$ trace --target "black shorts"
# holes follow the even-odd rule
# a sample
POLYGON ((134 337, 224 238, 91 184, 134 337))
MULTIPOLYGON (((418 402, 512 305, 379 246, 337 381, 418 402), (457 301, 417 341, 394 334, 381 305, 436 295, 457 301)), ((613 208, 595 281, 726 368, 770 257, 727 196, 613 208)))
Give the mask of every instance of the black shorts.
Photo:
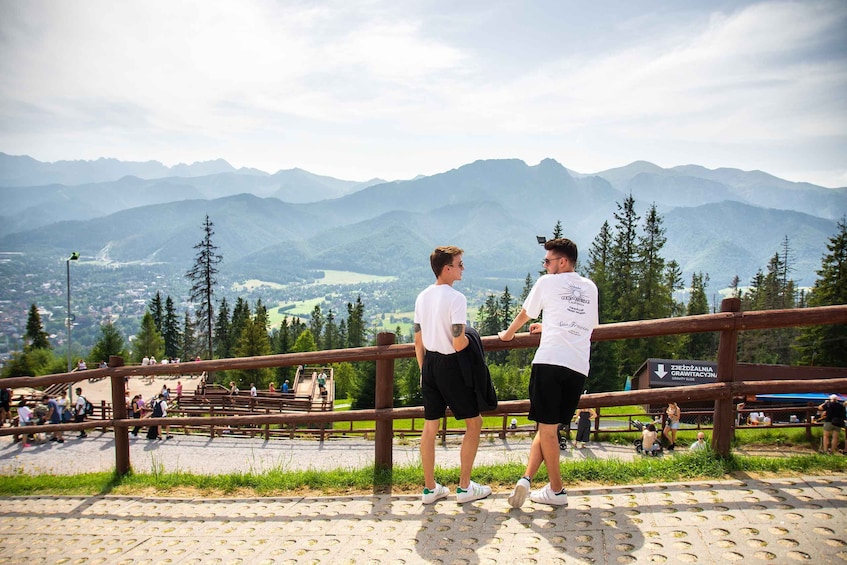
POLYGON ((528 419, 545 424, 562 424, 569 425, 577 407, 585 386, 586 376, 569 368, 557 365, 541 364, 532 364, 529 389, 531 405, 528 419))
POLYGON ((424 404, 426 420, 436 420, 444 417, 448 406, 457 420, 473 418, 480 414, 477 404, 476 395, 473 389, 465 384, 462 374, 457 354, 446 355, 436 352, 426 351, 422 371, 422 395, 424 404))

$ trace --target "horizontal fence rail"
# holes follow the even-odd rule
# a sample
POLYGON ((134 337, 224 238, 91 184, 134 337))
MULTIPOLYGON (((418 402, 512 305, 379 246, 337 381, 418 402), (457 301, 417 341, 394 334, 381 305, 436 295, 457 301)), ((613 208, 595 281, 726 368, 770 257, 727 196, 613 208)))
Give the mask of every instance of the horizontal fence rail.
MULTIPOLYGON (((113 418, 95 421, 0 429, 0 435, 80 430, 109 427, 115 429, 116 471, 122 475, 130 470, 128 428, 140 425, 176 426, 280 425, 315 424, 372 420, 376 422, 375 469, 391 469, 392 424, 395 419, 423 418, 423 407, 392 408, 394 359, 415 357, 414 344, 393 344, 394 334, 382 333, 377 336, 377 345, 359 348, 239 358, 184 362, 165 365, 115 366, 84 371, 87 379, 111 378, 113 418), (144 419, 128 419, 124 401, 125 377, 192 374, 225 370, 240 370, 375 360, 377 367, 376 409, 339 412, 309 412, 144 419)), ((722 313, 599 325, 593 332, 592 341, 630 339, 692 333, 719 332, 718 383, 647 390, 593 393, 581 396, 580 407, 599 407, 670 402, 715 401, 713 447, 719 454, 728 455, 733 425, 732 398, 747 395, 786 392, 829 392, 847 389, 847 368, 843 376, 830 377, 831 371, 825 373, 826 378, 803 378, 821 376, 820 368, 790 367, 801 378, 792 379, 789 373, 780 374, 779 380, 735 381, 735 375, 743 365, 737 364, 735 348, 739 331, 847 323, 847 305, 787 310, 740 312, 740 300, 733 298, 722 301, 722 313)), ((36 377, 16 377, 4 379, 3 386, 36 388, 80 381, 80 373, 73 372, 36 377)), ((524 333, 505 343, 495 336, 482 337, 483 346, 488 351, 537 347, 541 336, 524 333)), ((485 415, 525 413, 529 410, 529 400, 501 402, 496 410, 485 415)), ((122 365, 122 358, 111 358, 109 365, 122 365)))

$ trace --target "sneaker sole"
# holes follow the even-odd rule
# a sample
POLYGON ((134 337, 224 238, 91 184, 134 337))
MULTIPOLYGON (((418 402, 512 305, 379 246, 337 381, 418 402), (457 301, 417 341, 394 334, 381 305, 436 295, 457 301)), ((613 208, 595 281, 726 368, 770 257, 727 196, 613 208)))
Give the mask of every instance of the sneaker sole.
POLYGON ((422 499, 422 503, 425 504, 431 504, 445 498, 450 495, 449 494, 449 490, 445 491, 441 495, 436 497, 431 500, 422 499))
POLYGON ((548 500, 535 500, 530 497, 530 499, 533 503, 540 504, 544 504, 556 508, 562 507, 566 507, 568 503, 566 499, 563 503, 558 503, 548 500))
POLYGON ((510 506, 514 508, 518 508, 522 506, 525 502, 527 498, 528 494, 528 489, 521 485, 516 485, 516 486, 513 492, 508 498, 508 502, 510 506))
POLYGON ((463 504, 475 501, 484 499, 491 495, 489 494, 491 493, 479 496, 467 499, 459 499, 457 496, 457 503, 459 504, 463 504))

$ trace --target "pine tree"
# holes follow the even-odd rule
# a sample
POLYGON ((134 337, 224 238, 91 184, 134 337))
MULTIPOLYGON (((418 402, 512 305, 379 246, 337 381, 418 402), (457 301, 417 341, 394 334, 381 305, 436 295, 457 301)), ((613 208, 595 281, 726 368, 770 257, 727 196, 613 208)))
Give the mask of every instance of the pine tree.
MULTIPOLYGON (((688 359, 699 360, 716 359, 717 343, 715 333, 696 333, 685 336, 685 344, 684 349, 688 359)), ((690 316, 709 313, 709 305, 706 290, 709 280, 709 276, 701 272, 692 274, 691 291, 687 308, 685 314, 690 316)))
POLYGON ((181 335, 182 339, 181 348, 181 354, 182 358, 187 360, 194 359, 198 356, 196 334, 195 329, 195 325, 192 319, 190 311, 186 310, 184 314, 183 325, 181 335))
POLYGON ((307 327, 298 336, 290 352, 308 352, 319 351, 313 335, 307 327))
POLYGON ((173 301, 170 296, 167 296, 165 306, 165 316, 163 322, 163 335, 165 347, 165 356, 169 358, 176 358, 180 357, 181 344, 180 323, 173 301))
POLYGON ((637 226, 640 218, 635 211, 635 201, 630 194, 622 203, 617 204, 618 210, 614 215, 616 222, 614 239, 609 256, 610 260, 607 267, 610 295, 610 313, 613 321, 629 321, 637 319, 637 314, 639 297, 638 288, 638 269, 637 226))
POLYGON ((327 350, 337 349, 342 348, 339 339, 339 331, 338 326, 335 321, 335 314, 332 308, 330 308, 327 313, 324 331, 323 344, 323 348, 327 350))
POLYGON ((156 329, 152 314, 148 311, 143 316, 139 333, 137 333, 133 342, 134 352, 134 360, 139 363, 141 362, 143 357, 155 357, 159 359, 163 356, 164 350, 164 341, 162 337, 156 329))
MULTIPOLYGON (((837 224, 837 233, 831 237, 826 247, 827 251, 822 258, 821 267, 817 272, 818 277, 808 300, 808 305, 812 307, 847 304, 847 218, 843 217, 837 224)), ((820 366, 847 367, 847 324, 817 326, 806 328, 797 343, 803 363, 820 366)))
POLYGON ((480 334, 484 336, 489 335, 496 335, 497 332, 504 328, 502 319, 499 314, 499 305, 496 297, 493 293, 486 296, 486 300, 482 307, 478 310, 477 317, 477 328, 480 334))
POLYGON ((217 253, 218 248, 212 243, 213 225, 207 214, 203 226, 204 236, 201 242, 193 247, 198 250, 193 267, 186 275, 192 284, 188 301, 199 304, 196 311, 198 319, 202 321, 200 328, 201 334, 206 338, 205 345, 205 355, 211 359, 214 351, 212 342, 214 313, 213 306, 213 300, 217 280, 218 266, 222 260, 222 256, 217 253))
POLYGON ((364 316, 364 305, 359 294, 355 304, 347 303, 347 347, 353 348, 363 347, 366 343, 366 330, 364 316))
MULTIPOLYGON (((791 308, 795 307, 796 295, 793 281, 785 278, 785 264, 780 253, 776 253, 769 261, 766 274, 759 270, 751 282, 749 290, 741 295, 743 311, 791 308)), ((776 328, 776 329, 742 332, 738 337, 739 351, 739 361, 757 363, 792 364, 797 353, 793 347, 798 331, 794 328, 776 328)))
MULTIPOLYGON (((610 271, 612 259, 613 236, 608 222, 604 222, 589 251, 588 272, 587 276, 594 282, 598 289, 598 307, 599 319, 601 323, 613 322, 615 313, 610 271)), ((621 390, 623 384, 619 376, 619 366, 618 357, 620 346, 615 342, 603 341, 591 343, 591 359, 589 377, 587 384, 589 391, 593 392, 621 390)))
POLYGON ((164 312, 161 294, 158 290, 148 306, 148 308, 153 318, 156 329, 160 334, 164 334, 164 312))
POLYGON ((111 356, 119 356, 126 359, 128 356, 126 350, 126 342, 119 329, 111 323, 106 323, 100 326, 100 337, 93 347, 89 355, 90 359, 95 362, 108 361, 111 356))
POLYGON ((30 308, 28 315, 26 326, 26 332, 24 336, 24 352, 36 349, 52 349, 49 339, 49 335, 44 331, 38 308, 34 302, 30 308))
MULTIPOLYGON (((530 292, 533 286, 534 282, 531 273, 528 272, 525 279, 523 288, 520 297, 519 301, 521 305, 524 303, 530 292)), ((510 319, 507 323, 511 323, 510 319)))
MULTIPOLYGON (((252 357, 268 355, 271 353, 271 345, 267 325, 268 321, 267 312, 259 300, 255 308, 255 313, 252 317, 248 316, 238 340, 234 353, 238 357, 252 357)), ((241 371, 241 382, 251 382, 263 388, 265 387, 272 377, 273 373, 272 369, 265 368, 261 369, 253 369, 241 371)))
POLYGON ((229 345, 228 350, 230 355, 234 355, 234 350, 242 332, 250 316, 250 311, 249 304, 241 297, 237 297, 233 311, 229 331, 229 345))
POLYGON ((509 292, 508 286, 505 286, 502 294, 499 300, 498 306, 500 323, 499 327, 506 328, 508 324, 510 324, 515 315, 514 308, 514 302, 509 292))
POLYGON ((324 318, 319 304, 315 306, 312 311, 309 327, 314 337, 319 351, 323 348, 322 340, 323 336, 324 318))
POLYGON ((217 358, 227 358, 231 357, 231 346, 232 342, 230 322, 230 315, 229 306, 225 296, 221 301, 218 310, 214 331, 214 337, 215 353, 217 358))

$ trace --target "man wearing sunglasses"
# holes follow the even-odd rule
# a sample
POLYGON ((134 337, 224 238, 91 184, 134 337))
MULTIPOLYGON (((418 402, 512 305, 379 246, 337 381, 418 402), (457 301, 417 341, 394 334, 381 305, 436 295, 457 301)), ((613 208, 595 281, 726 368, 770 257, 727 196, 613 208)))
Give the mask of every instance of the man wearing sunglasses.
POLYGON ((529 387, 530 405, 529 419, 537 422, 538 430, 533 440, 525 473, 518 481, 507 502, 514 508, 520 507, 528 496, 534 502, 558 506, 567 506, 567 497, 563 484, 559 464, 560 451, 557 430, 559 424, 569 425, 578 405, 589 370, 590 338, 593 330, 598 324, 598 292, 595 284, 590 280, 574 272, 578 252, 576 244, 565 237, 544 242, 546 253, 543 263, 547 272, 536 281, 526 299, 521 310, 507 330, 497 333, 501 340, 510 342, 525 323, 540 316, 543 310, 543 323, 534 323, 529 326, 530 333, 541 333, 541 340, 533 360, 529 387), (543 461, 545 465, 550 482, 541 489, 529 492, 531 481, 543 461))
POLYGON ((453 245, 435 248, 430 257, 431 266, 437 281, 421 292, 416 299, 414 317, 414 335, 416 356, 421 372, 421 385, 425 414, 425 422, 421 437, 420 451, 425 483, 422 499, 426 505, 449 495, 449 489, 434 480, 435 442, 440 419, 444 417, 448 406, 456 419, 465 421, 466 428, 460 452, 460 475, 456 498, 460 504, 488 497, 491 492, 490 487, 477 484, 471 480, 471 472, 479 444, 482 421, 475 391, 464 382, 458 353, 468 347, 469 341, 465 333, 467 317, 467 298, 452 285, 462 279, 463 268, 463 250, 453 245))

